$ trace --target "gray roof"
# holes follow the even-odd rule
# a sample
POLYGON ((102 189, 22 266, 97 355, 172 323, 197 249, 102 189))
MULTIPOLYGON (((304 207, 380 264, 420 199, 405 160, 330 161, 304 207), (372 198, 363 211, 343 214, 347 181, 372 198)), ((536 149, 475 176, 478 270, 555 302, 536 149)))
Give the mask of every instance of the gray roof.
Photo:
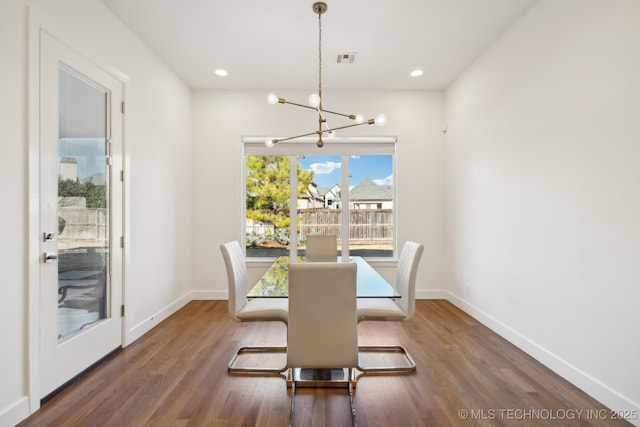
POLYGON ((318 193, 323 196, 327 194, 326 193, 330 191, 332 187, 317 187, 318 193))
POLYGON ((337 186, 337 190, 338 194, 335 195, 334 200, 339 200, 340 198, 340 185, 336 184, 333 185, 329 187, 317 187, 318 192, 321 196, 326 198, 327 193, 328 193, 337 186))
POLYGON ((380 186, 375 184, 370 178, 366 177, 350 191, 350 200, 354 201, 371 200, 392 200, 392 186, 380 186))

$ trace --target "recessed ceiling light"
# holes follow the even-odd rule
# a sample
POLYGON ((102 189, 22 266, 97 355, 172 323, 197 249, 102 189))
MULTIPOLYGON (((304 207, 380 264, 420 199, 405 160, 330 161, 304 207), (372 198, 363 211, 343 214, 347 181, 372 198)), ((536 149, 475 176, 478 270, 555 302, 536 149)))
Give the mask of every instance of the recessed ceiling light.
POLYGON ((418 69, 416 70, 411 71, 410 76, 413 77, 418 77, 423 75, 424 74, 423 70, 418 69))
POLYGON ((228 76, 228 72, 226 70, 222 69, 216 69, 214 72, 217 76, 224 77, 228 76))

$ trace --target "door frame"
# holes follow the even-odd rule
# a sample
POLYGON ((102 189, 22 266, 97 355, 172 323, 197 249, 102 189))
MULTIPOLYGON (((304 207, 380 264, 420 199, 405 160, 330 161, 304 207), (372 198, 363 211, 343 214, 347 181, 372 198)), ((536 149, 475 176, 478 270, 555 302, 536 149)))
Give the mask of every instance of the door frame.
MULTIPOLYGON (((27 377, 25 386, 28 400, 28 411, 30 415, 40 408, 41 394, 40 380, 41 376, 40 313, 40 265, 41 259, 40 206, 40 67, 41 33, 46 33, 63 44, 72 51, 88 60, 119 81, 122 86, 122 96, 123 106, 126 101, 127 89, 130 79, 111 64, 72 48, 53 32, 47 24, 47 17, 39 13, 35 8, 28 6, 28 55, 27 59, 28 105, 27 137, 28 141, 28 193, 26 198, 28 206, 28 224, 27 267, 28 284, 27 293, 28 333, 26 341, 28 359, 25 363, 27 377)), ((114 244, 121 246, 122 255, 120 261, 121 265, 120 278, 122 290, 122 305, 125 303, 126 264, 128 251, 128 226, 129 222, 128 199, 130 192, 128 181, 124 177, 128 176, 128 163, 126 153, 126 115, 123 107, 121 137, 122 141, 120 154, 122 161, 121 170, 113 170, 115 176, 120 176, 121 184, 121 195, 119 215, 121 219, 121 245, 116 236, 113 237, 114 244)), ((126 347, 126 317, 123 316, 120 337, 120 347, 126 347)))

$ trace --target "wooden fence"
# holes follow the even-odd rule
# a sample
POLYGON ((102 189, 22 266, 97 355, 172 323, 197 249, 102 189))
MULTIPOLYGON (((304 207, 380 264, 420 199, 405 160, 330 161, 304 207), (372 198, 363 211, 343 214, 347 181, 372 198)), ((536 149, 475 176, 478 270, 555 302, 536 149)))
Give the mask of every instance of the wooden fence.
POLYGON ((60 207, 57 214, 64 219, 65 223, 64 229, 60 235, 60 240, 87 241, 107 241, 107 229, 106 216, 107 213, 105 208, 89 208, 67 207, 60 207))
MULTIPOLYGON (((380 243, 392 243, 393 237, 392 209, 364 209, 362 210, 350 210, 350 241, 363 244, 380 243)), ((299 222, 299 239, 304 241, 307 235, 311 234, 332 235, 337 235, 340 240, 341 230, 340 222, 341 210, 335 209, 299 209, 298 214, 299 222)), ((267 230, 264 224, 251 224, 251 221, 247 221, 247 233, 255 235, 274 234, 272 229, 267 230)))

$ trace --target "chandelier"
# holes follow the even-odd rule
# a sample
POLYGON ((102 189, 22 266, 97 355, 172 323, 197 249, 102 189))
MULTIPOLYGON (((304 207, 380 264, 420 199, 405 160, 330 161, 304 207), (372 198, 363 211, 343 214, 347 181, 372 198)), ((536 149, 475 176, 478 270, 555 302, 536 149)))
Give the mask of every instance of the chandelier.
POLYGON ((267 102, 272 105, 279 104, 288 104, 300 107, 316 110, 318 114, 318 130, 304 134, 278 139, 268 139, 264 144, 271 149, 276 143, 314 135, 318 135, 317 147, 320 148, 324 147, 323 135, 333 136, 337 130, 368 124, 368 125, 375 124, 379 126, 386 124, 387 118, 385 114, 380 114, 371 119, 365 120, 363 115, 344 114, 324 109, 322 98, 322 16, 327 10, 327 4, 323 2, 317 2, 312 5, 313 10, 318 16, 318 55, 319 59, 318 72, 318 93, 311 94, 308 99, 308 105, 292 102, 279 97, 273 93, 268 94, 267 98, 267 102), (325 116, 329 114, 345 117, 352 120, 356 123, 331 128, 328 124, 325 116))

